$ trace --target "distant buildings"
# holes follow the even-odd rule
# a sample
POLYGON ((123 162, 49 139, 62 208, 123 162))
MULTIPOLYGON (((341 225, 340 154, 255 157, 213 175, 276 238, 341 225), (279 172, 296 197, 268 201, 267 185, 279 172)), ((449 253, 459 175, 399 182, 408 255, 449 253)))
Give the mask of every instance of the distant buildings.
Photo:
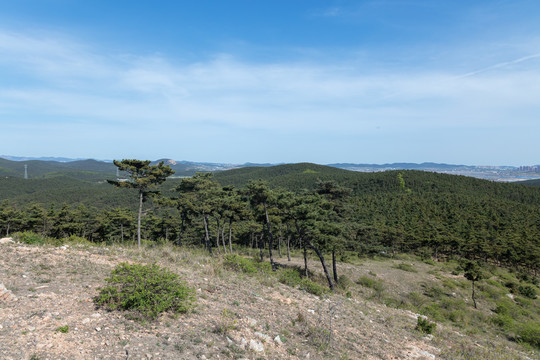
POLYGON ((519 171, 524 172, 531 172, 540 173, 540 165, 537 165, 533 166, 520 166, 518 169, 519 171))

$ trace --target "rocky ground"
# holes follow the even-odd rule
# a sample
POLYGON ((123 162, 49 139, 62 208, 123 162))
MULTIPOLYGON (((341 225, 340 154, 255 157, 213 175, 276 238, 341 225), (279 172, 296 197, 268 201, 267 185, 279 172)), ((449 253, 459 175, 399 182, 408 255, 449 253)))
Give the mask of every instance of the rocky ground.
MULTIPOLYGON (((130 248, 74 245, 58 247, 6 243, 0 245, 0 305, 0 359, 263 359, 425 359, 452 358, 445 355, 450 345, 459 343, 462 334, 439 326, 435 336, 425 336, 414 330, 418 315, 406 311, 388 308, 356 294, 351 299, 337 294, 321 298, 282 284, 272 277, 252 277, 225 270, 220 261, 196 250, 178 250, 171 247, 148 248, 141 251, 130 248), (143 323, 128 319, 125 313, 106 311, 96 308, 92 300, 113 268, 122 262, 158 263, 179 274, 197 293, 197 307, 193 312, 177 316, 163 315, 156 321, 143 323)), ((368 271, 344 265, 342 271, 354 276, 353 271, 368 271)))

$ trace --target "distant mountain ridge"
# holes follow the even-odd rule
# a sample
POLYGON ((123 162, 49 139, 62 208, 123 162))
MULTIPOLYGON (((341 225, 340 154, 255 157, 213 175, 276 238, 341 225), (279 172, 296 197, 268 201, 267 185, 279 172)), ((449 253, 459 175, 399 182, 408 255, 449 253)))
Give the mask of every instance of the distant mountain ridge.
MULTIPOLYGON (((116 175, 116 169, 111 160, 78 159, 62 157, 22 157, 4 155, 0 157, 0 175, 22 177, 24 176, 24 166, 20 163, 24 162, 28 167, 28 177, 35 177, 51 176, 61 174, 87 179, 103 179, 105 174, 109 178, 116 175)), ((435 172, 474 177, 497 181, 522 181, 540 179, 540 172, 534 173, 527 171, 523 171, 519 168, 514 166, 483 166, 451 164, 428 162, 423 163, 398 163, 376 164, 341 163, 328 164, 329 167, 361 172, 375 172, 393 170, 415 170, 435 172)), ((174 177, 192 176, 197 172, 219 172, 232 169, 251 167, 263 168, 287 164, 255 163, 234 164, 230 163, 198 162, 183 160, 179 161, 165 158, 152 161, 152 165, 162 161, 175 171, 174 177)))

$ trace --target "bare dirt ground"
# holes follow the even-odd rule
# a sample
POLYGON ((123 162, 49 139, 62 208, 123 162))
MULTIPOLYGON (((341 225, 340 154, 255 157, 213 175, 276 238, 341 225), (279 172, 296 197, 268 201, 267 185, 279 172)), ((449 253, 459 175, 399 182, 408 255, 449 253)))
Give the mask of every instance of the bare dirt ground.
MULTIPOLYGON (((356 293, 350 299, 338 294, 321 298, 282 284, 272 277, 251 277, 225 270, 219 259, 211 258, 196 250, 179 250, 169 247, 148 248, 141 251, 132 248, 72 246, 34 246, 13 243, 0 245, 0 281, 7 289, 0 303, 0 359, 280 359, 440 359, 449 338, 457 339, 461 336, 449 330, 443 336, 427 337, 414 330, 417 316, 410 312, 388 308, 356 293), (157 263, 179 274, 197 293, 197 308, 192 312, 180 316, 162 315, 157 321, 144 323, 128 319, 123 312, 110 312, 96 308, 92 300, 114 267, 122 262, 157 263)), ((358 275, 353 265, 345 265, 340 270, 352 278, 358 275)))

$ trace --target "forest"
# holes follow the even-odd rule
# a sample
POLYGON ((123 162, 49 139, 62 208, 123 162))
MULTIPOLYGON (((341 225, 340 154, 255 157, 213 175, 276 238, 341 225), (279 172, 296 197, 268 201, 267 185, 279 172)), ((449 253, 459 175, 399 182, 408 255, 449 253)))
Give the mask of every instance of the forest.
POLYGON ((235 169, 216 173, 198 173, 192 177, 164 180, 174 172, 165 165, 132 160, 131 168, 122 162, 114 162, 121 171, 121 181, 112 177, 109 181, 81 180, 65 174, 33 180, 7 176, 0 179, 0 236, 8 236, 17 232, 32 232, 50 238, 66 239, 77 237, 96 243, 136 242, 138 229, 143 243, 171 242, 180 246, 200 246, 213 253, 231 253, 237 247, 259 248, 261 260, 267 258, 276 267, 272 252, 288 252, 291 248, 313 254, 319 259, 331 289, 338 279, 334 264, 351 256, 394 256, 400 253, 410 253, 437 260, 467 258, 506 267, 511 267, 537 274, 540 266, 540 187, 499 183, 467 177, 409 170, 372 173, 360 173, 307 163, 235 169), (160 181, 156 181, 154 170, 159 166, 165 171, 160 181))

